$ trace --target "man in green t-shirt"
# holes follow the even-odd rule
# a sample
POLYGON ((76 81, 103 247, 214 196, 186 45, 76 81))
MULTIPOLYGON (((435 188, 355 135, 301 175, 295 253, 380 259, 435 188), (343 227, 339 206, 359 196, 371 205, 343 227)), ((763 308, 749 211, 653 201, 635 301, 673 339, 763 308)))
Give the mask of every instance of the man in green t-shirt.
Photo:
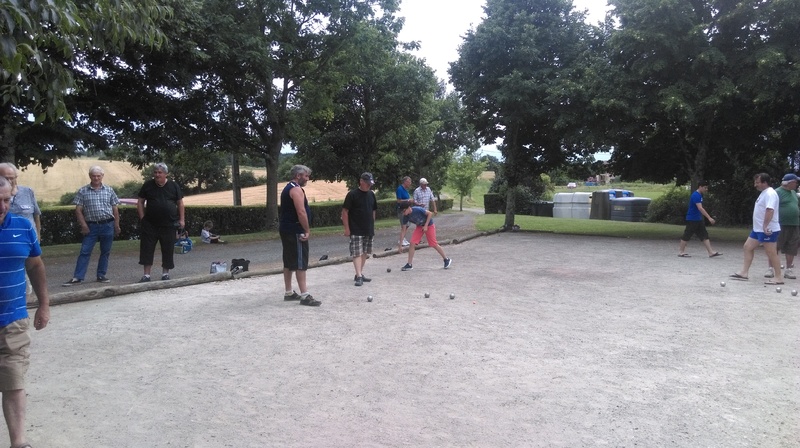
MULTIPOLYGON (((798 197, 796 192, 800 178, 792 173, 784 175, 780 188, 775 189, 780 199, 779 208, 779 221, 781 229, 777 243, 778 250, 784 254, 786 260, 785 265, 784 278, 791 279, 797 278, 793 271, 793 261, 798 251, 798 243, 800 243, 800 207, 798 204, 798 197)), ((771 266, 766 273, 765 277, 770 278, 774 278, 774 272, 771 266)))

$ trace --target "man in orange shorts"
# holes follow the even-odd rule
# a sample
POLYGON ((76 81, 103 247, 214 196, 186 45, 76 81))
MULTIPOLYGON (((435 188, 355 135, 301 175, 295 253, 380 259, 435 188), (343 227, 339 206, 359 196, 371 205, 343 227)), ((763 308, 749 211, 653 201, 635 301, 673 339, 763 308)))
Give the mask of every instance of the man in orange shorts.
POLYGON ((421 242, 423 234, 426 238, 429 246, 434 248, 438 252, 442 258, 444 263, 444 269, 448 269, 452 265, 452 260, 446 256, 443 250, 436 239, 436 229, 432 217, 434 213, 419 206, 407 206, 403 208, 403 215, 407 223, 410 222, 415 224, 415 228, 412 237, 411 243, 409 247, 408 258, 407 264, 400 269, 403 271, 413 270, 412 264, 415 252, 415 246, 421 242))

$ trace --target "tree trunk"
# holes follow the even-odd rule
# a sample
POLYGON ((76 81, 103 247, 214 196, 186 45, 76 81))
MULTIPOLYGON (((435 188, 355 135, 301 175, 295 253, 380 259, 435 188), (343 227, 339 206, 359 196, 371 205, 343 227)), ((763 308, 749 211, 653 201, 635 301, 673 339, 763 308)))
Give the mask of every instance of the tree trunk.
POLYGON ((463 211, 463 200, 464 196, 462 195, 460 196, 459 211, 463 211))
POLYGON ((515 218, 516 189, 509 187, 506 194, 506 211, 505 218, 504 229, 509 230, 513 229, 515 218))
POLYGON ((266 202, 266 228, 272 230, 277 229, 278 219, 278 164, 282 143, 281 133, 273 129, 273 136, 270 142, 269 154, 266 158, 267 191, 266 202))
POLYGON ((232 169, 232 181, 233 203, 234 206, 242 206, 241 186, 240 179, 240 174, 239 157, 238 153, 233 153, 232 156, 231 171, 232 169))

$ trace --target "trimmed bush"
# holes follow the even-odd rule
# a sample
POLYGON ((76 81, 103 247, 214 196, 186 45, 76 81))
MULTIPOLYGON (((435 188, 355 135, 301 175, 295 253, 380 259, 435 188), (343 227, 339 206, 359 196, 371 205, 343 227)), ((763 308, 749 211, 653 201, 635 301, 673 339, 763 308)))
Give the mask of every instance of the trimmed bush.
MULTIPOLYGON (((191 236, 198 236, 205 220, 213 220, 215 232, 225 235, 254 233, 265 231, 269 228, 265 220, 265 206, 186 206, 186 228, 191 236)), ((42 246, 61 244, 79 243, 83 238, 75 218, 74 207, 63 206, 61 207, 52 207, 42 210, 42 232, 40 239, 42 246)), ((311 227, 322 227, 341 226, 341 203, 328 202, 310 204, 312 215, 311 227)), ((121 234, 117 239, 130 240, 139 239, 139 225, 138 214, 135 206, 119 206, 121 234)), ((377 219, 396 217, 396 199, 378 201, 377 219)), ((437 202, 438 211, 442 211, 453 208, 453 199, 444 199, 437 202)))
POLYGON ((649 205, 645 220, 647 222, 681 225, 685 223, 685 218, 688 207, 689 200, 692 192, 682 187, 672 187, 669 191, 660 197, 652 201, 649 205))

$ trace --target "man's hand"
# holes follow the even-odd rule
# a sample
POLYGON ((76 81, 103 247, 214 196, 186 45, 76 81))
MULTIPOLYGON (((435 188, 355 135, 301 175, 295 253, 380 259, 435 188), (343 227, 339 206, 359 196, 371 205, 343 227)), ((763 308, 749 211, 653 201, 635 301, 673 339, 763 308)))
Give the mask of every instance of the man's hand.
POLYGON ((35 312, 34 321, 34 326, 36 330, 40 330, 46 327, 50 319, 50 315, 49 304, 44 306, 39 306, 35 312))

